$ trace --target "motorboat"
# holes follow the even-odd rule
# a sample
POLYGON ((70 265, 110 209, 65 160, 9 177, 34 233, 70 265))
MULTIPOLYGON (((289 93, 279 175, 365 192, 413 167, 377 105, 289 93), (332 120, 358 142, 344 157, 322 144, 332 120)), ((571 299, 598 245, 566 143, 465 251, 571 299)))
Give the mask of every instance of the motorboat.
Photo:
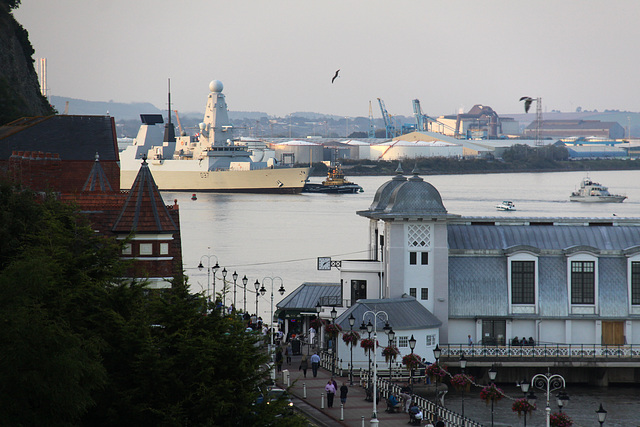
POLYGON ((576 202, 599 203, 622 203, 627 197, 627 196, 609 193, 608 188, 598 183, 591 180, 590 178, 586 177, 582 181, 578 190, 571 193, 570 197, 570 201, 576 202))
POLYGON ((516 207, 513 201, 502 201, 502 202, 498 204, 495 206, 497 210, 506 211, 515 211, 516 207))

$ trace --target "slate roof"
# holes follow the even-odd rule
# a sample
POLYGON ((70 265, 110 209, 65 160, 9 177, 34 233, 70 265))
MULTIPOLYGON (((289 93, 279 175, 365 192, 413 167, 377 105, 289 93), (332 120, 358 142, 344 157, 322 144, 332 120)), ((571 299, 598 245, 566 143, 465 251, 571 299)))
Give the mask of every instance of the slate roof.
POLYGON ((92 191, 113 191, 111 186, 103 169, 99 161, 99 155, 97 152, 95 156, 95 161, 93 166, 87 179, 82 189, 83 192, 92 191))
MULTIPOLYGON (((389 323, 394 331, 434 328, 441 326, 442 322, 414 298, 409 296, 402 297, 404 298, 382 299, 363 299, 359 300, 336 319, 336 323, 341 326, 343 330, 350 330, 348 319, 352 313, 356 320, 354 327, 353 325, 354 330, 358 329, 363 321, 363 315, 368 311, 385 311, 389 316, 389 323)), ((377 317, 377 331, 384 333, 382 328, 385 326, 384 315, 377 317)), ((366 323, 371 319, 373 324, 373 315, 368 314, 366 323)))
POLYGON ((622 222, 615 226, 607 225, 596 225, 584 226, 588 219, 577 219, 575 225, 540 225, 534 226, 512 225, 481 225, 449 224, 448 229, 448 242, 450 250, 504 250, 521 244, 542 250, 564 250, 579 246, 588 246, 603 251, 620 251, 638 246, 640 242, 640 226, 626 226, 622 222))
POLYGON ((108 116, 93 116, 57 115, 55 116, 23 118, 0 127, 0 160, 8 160, 14 151, 38 151, 58 153, 62 160, 93 160, 96 152, 99 152, 103 161, 119 161, 114 119, 108 116))
POLYGON ((177 228, 165 205, 145 159, 142 165, 134 182, 120 214, 113 226, 112 231, 119 233, 127 233, 135 231, 137 233, 164 233, 177 231, 177 228))
POLYGON ((281 310, 296 310, 314 312, 316 311, 316 306, 320 300, 326 297, 336 298, 341 301, 342 292, 340 283, 305 282, 284 298, 277 304, 277 308, 281 310))

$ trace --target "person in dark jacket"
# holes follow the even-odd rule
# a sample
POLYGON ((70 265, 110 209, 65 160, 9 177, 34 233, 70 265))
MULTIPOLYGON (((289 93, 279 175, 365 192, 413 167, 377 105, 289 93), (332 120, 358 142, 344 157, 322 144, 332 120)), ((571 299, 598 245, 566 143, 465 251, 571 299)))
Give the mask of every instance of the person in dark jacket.
POLYGON ((344 405, 345 405, 347 397, 348 392, 349 390, 347 385, 346 382, 343 382, 343 384, 340 388, 340 400, 343 406, 344 405))

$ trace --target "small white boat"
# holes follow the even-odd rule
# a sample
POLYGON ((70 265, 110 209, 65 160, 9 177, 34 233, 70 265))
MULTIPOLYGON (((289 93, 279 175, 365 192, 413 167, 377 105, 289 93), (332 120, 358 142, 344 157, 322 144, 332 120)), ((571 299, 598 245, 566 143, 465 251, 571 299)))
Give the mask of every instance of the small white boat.
POLYGON ((515 204, 511 201, 502 201, 502 202, 495 206, 497 210, 506 211, 514 211, 517 209, 516 208, 515 204))
POLYGON ((572 192, 570 196, 570 201, 578 202, 607 203, 605 202, 616 203, 620 203, 627 198, 625 195, 610 194, 608 188, 594 181, 587 177, 582 180, 580 187, 577 191, 572 192))

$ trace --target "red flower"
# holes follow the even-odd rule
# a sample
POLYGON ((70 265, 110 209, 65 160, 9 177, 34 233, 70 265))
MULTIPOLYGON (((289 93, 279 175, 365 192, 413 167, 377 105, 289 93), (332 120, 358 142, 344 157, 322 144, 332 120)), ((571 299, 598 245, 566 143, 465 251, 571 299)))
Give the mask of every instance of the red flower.
POLYGON ((412 369, 416 369, 414 368, 418 367, 421 362, 421 357, 418 355, 414 353, 403 356, 402 361, 403 365, 407 366, 407 368, 412 369))
POLYGON ((345 343, 345 344, 353 346, 357 344, 360 339, 360 334, 356 331, 349 331, 344 333, 342 338, 345 343))

